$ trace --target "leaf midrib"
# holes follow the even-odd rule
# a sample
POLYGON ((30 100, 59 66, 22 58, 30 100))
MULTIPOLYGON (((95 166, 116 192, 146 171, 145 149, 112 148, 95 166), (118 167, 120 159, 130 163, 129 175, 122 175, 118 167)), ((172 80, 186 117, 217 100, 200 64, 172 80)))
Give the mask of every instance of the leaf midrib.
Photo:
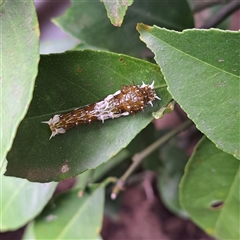
MULTIPOLYGON (((148 33, 152 35, 156 40, 157 38, 157 41, 162 42, 168 46, 170 48, 178 52, 179 52, 185 56, 187 56, 192 59, 193 59, 197 62, 199 62, 205 65, 207 65, 211 67, 212 68, 217 69, 217 70, 232 76, 235 78, 239 78, 240 80, 240 76, 238 76, 236 75, 219 68, 215 66, 208 63, 209 62, 204 62, 204 61, 191 55, 190 55, 187 53, 171 45, 160 38, 157 37, 149 31, 148 33)), ((155 54, 155 59, 157 55, 158 54, 155 54)))

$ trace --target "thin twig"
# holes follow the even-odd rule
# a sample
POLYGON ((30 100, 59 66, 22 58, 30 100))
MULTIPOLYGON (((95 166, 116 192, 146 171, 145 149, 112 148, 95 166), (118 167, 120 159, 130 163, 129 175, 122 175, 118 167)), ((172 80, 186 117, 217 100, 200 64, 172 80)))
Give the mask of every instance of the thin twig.
POLYGON ((202 28, 206 29, 211 28, 216 26, 223 21, 230 15, 234 12, 240 9, 240 1, 238 0, 234 0, 232 1, 224 7, 216 14, 201 27, 202 28))
POLYGON ((197 13, 202 11, 208 8, 218 5, 226 4, 226 3, 230 1, 224 0, 218 0, 220 1, 215 1, 201 2, 196 5, 193 10, 193 13, 197 13))
POLYGON ((153 152, 157 150, 161 145, 168 141, 173 137, 183 130, 190 126, 192 123, 192 121, 188 120, 183 123, 162 137, 150 145, 142 151, 134 155, 132 159, 133 161, 129 168, 127 170, 118 180, 112 191, 111 198, 114 199, 115 199, 120 190, 122 190, 126 181, 126 180, 136 169, 143 160, 149 155, 153 152))

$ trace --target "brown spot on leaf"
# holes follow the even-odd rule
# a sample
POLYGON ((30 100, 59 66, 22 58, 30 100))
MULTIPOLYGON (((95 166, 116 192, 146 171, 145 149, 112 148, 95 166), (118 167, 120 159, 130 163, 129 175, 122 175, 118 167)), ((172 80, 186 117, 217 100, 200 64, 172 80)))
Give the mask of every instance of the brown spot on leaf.
POLYGON ((125 59, 121 57, 119 60, 120 62, 125 63, 125 59))
POLYGON ((69 171, 70 169, 70 168, 68 164, 64 164, 60 167, 62 168, 60 169, 62 173, 65 173, 69 171))
POLYGON ((77 70, 78 72, 82 72, 82 68, 79 66, 78 65, 77 70))

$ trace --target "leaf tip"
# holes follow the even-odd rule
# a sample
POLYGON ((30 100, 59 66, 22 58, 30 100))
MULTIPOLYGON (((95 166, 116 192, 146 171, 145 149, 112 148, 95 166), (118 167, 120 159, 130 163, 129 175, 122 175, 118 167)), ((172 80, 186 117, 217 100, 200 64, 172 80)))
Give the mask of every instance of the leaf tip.
POLYGON ((138 23, 136 27, 137 31, 141 32, 142 31, 149 31, 153 28, 150 26, 142 23, 138 23))

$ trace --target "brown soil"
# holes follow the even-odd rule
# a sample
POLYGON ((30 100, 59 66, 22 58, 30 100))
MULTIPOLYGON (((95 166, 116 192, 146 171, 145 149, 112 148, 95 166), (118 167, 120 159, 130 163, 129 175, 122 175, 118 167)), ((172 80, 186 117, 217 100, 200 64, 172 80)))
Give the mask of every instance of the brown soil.
POLYGON ((193 224, 190 220, 184 220, 177 217, 171 213, 165 208, 156 194, 149 198, 142 184, 128 188, 123 194, 120 213, 120 218, 117 222, 108 217, 104 216, 103 226, 101 234, 104 240, 175 240, 209 240, 214 239, 207 235, 200 229, 193 224))

